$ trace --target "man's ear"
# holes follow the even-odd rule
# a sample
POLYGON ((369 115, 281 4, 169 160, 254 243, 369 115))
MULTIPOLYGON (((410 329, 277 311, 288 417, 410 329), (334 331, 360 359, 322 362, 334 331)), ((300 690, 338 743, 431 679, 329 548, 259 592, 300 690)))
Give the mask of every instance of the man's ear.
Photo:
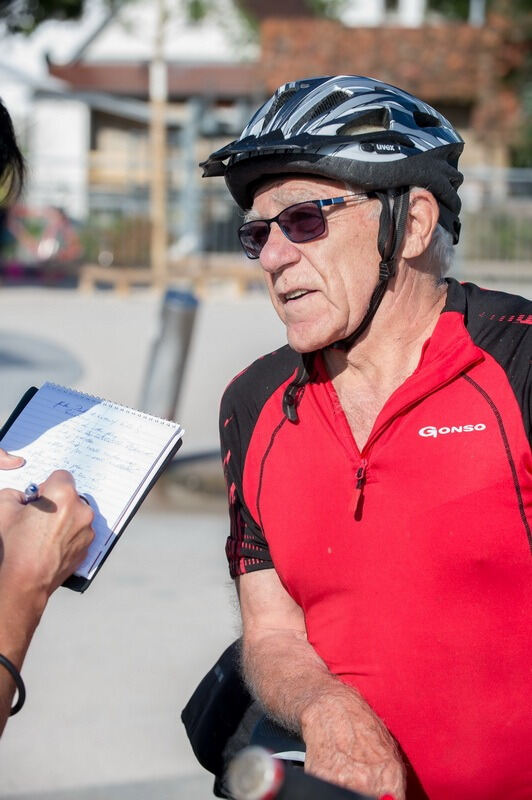
POLYGON ((402 252, 402 257, 406 259, 415 258, 423 254, 428 247, 439 218, 439 206, 433 194, 426 189, 414 189, 410 196, 406 230, 402 252))

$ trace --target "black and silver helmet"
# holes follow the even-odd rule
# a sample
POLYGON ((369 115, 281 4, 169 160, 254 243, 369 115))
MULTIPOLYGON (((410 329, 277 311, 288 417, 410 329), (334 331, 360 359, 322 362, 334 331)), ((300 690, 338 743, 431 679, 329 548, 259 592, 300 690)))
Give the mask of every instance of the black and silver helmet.
POLYGON ((224 175, 228 188, 239 206, 244 209, 250 208, 257 183, 271 175, 286 173, 304 173, 341 180, 359 186, 363 189, 384 191, 414 185, 426 188, 434 194, 440 206, 440 224, 452 233, 454 243, 458 241, 460 225, 458 219, 461 204, 457 192, 463 178, 456 165, 463 148, 463 140, 447 119, 429 105, 400 89, 372 78, 357 76, 313 77, 283 84, 254 115, 238 139, 214 153, 202 164, 205 176, 224 175))

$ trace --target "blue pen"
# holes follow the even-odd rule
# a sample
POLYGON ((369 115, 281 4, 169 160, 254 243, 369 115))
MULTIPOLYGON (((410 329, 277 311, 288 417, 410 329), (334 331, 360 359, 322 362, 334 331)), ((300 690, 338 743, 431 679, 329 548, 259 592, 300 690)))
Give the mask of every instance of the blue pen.
POLYGON ((38 485, 34 483, 30 483, 24 490, 24 496, 23 500, 24 504, 35 501, 39 498, 39 489, 38 485))

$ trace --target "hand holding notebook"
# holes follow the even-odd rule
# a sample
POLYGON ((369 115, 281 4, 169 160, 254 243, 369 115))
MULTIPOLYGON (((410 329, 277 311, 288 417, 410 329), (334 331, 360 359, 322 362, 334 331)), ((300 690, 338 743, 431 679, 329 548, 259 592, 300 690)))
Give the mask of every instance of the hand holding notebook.
POLYGON ((25 458, 26 464, 17 470, 0 471, 0 488, 12 487, 22 491, 31 482, 40 483, 55 469, 66 469, 74 476, 78 491, 88 499, 95 513, 93 525, 95 537, 85 561, 65 585, 80 591, 87 588, 118 538, 152 486, 181 444, 183 430, 178 423, 162 419, 66 388, 46 382, 4 427, 0 443, 5 450, 25 458))

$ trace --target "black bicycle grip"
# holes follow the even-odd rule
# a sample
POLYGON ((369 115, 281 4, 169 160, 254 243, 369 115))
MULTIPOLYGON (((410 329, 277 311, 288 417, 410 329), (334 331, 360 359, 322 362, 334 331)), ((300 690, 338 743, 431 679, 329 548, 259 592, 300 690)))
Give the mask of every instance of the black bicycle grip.
POLYGON ((306 773, 300 768, 291 766, 281 759, 274 758, 265 748, 250 746, 238 753, 229 765, 227 776, 229 790, 234 800, 377 800, 377 798, 360 794, 322 780, 306 773))

